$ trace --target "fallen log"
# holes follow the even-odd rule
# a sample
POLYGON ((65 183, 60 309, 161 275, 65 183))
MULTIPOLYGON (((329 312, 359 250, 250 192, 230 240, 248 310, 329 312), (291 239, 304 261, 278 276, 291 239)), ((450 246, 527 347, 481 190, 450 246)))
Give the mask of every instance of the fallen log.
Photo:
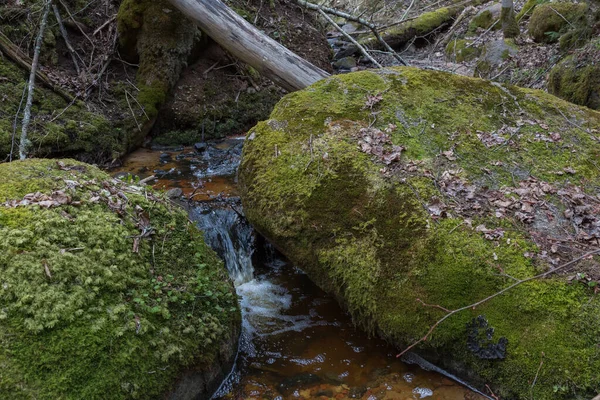
POLYGON ((248 64, 286 90, 293 91, 304 88, 328 76, 327 73, 306 60, 298 56, 274 40, 262 33, 255 27, 241 17, 219 0, 169 0, 173 5, 189 18, 196 22, 201 29, 216 42, 233 55, 248 64))

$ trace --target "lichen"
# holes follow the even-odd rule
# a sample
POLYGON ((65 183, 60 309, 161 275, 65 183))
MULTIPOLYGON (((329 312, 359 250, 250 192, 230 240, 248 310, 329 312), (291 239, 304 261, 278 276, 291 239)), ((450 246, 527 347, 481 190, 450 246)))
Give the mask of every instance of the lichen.
POLYGON ((3 398, 18 399, 45 398, 72 398, 103 399, 109 394, 114 399, 157 398, 169 391, 181 370, 192 367, 203 369, 215 362, 221 344, 232 335, 240 319, 236 296, 220 260, 203 242, 201 233, 188 222, 186 214, 152 191, 136 189, 117 182, 94 167, 70 160, 32 160, 0 164, 0 237, 0 362, 0 392, 3 398), (27 194, 37 191, 49 195, 58 191, 70 199, 57 206, 49 208, 33 204, 15 207, 5 205, 7 200, 20 200, 27 194))
MULTIPOLYGON (((403 347, 423 336, 443 312, 420 302, 456 309, 482 299, 512 283, 498 271, 517 278, 531 277, 548 266, 525 255, 540 251, 521 222, 510 218, 475 217, 471 224, 503 229, 502 240, 490 240, 468 226, 460 215, 434 219, 428 211, 429 201, 445 198, 434 178, 451 169, 476 187, 497 188, 510 187, 530 175, 553 184, 598 185, 598 169, 587 161, 600 155, 595 139, 572 123, 591 129, 600 128, 600 115, 538 91, 506 87, 481 80, 410 68, 398 68, 334 76, 283 98, 267 121, 258 124, 248 135, 239 174, 244 208, 252 223, 324 289, 334 294, 346 307, 358 325, 403 347), (404 146, 399 167, 387 166, 362 150, 357 143, 365 129, 388 130, 393 145, 404 146), (489 148, 481 141, 480 134, 520 125, 516 144, 489 148), (538 140, 549 131, 561 133, 560 143, 538 140), (577 171, 576 175, 557 174, 568 166, 577 171), (451 149, 453 162, 441 154, 451 149), (410 165, 424 173, 410 173, 410 165)), ((528 282, 472 310, 456 314, 436 328, 432 336, 417 350, 481 387, 487 382, 501 398, 526 398, 533 392, 536 399, 570 399, 598 393, 600 385, 596 372, 600 366, 600 358, 596 346, 600 303, 589 289, 557 278, 528 282), (481 359, 467 347, 468 325, 481 314, 507 343, 505 359, 481 359), (544 356, 544 363, 533 389, 531 383, 544 356)))

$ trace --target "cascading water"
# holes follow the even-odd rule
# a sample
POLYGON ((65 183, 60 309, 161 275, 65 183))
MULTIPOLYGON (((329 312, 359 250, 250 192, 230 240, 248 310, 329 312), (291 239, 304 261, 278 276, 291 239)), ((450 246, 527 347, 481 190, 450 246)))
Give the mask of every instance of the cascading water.
POLYGON ((235 179, 233 175, 239 163, 242 142, 238 139, 230 139, 216 144, 209 144, 199 153, 188 150, 170 153, 168 157, 155 152, 156 165, 148 164, 149 153, 142 153, 139 161, 133 160, 129 172, 138 174, 140 170, 158 172, 173 169, 177 172, 165 175, 157 182, 157 187, 180 188, 186 197, 204 200, 193 204, 189 215, 205 233, 206 242, 223 258, 240 298, 243 322, 236 366, 212 399, 311 399, 324 398, 376 400, 381 399, 417 400, 425 398, 445 400, 483 399, 440 374, 424 371, 415 366, 401 363, 395 357, 396 350, 383 341, 371 338, 354 328, 350 318, 339 307, 333 298, 322 291, 300 270, 283 260, 271 246, 260 240, 243 216, 239 199, 235 198, 235 179))
POLYGON ((254 230, 243 217, 239 214, 237 202, 229 201, 201 203, 192 209, 190 217, 204 233, 206 243, 212 247, 223 260, 228 271, 236 287, 251 280, 253 276, 252 256, 254 252, 254 230))

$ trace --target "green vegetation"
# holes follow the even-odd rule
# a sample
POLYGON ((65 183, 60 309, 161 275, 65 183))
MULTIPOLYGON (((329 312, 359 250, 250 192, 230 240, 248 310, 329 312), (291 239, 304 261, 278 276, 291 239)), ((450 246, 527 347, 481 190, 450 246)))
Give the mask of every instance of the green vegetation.
POLYGON ((493 14, 490 10, 485 10, 480 13, 473 18, 469 24, 469 32, 475 33, 478 28, 485 29, 490 28, 495 21, 493 14))
POLYGON ((457 62, 470 61, 478 57, 481 51, 479 48, 472 46, 473 42, 462 39, 457 39, 450 41, 446 47, 446 54, 449 58, 453 59, 457 62))
POLYGON ((186 213, 174 207, 158 193, 125 185, 88 165, 69 160, 33 160, 0 164, 0 237, 0 352, 0 397, 9 399, 105 399, 108 393, 114 399, 141 399, 158 398, 168 391, 184 368, 208 368, 217 360, 220 347, 234 334, 240 319, 236 296, 220 260, 203 242, 201 232, 188 222, 186 213), (13 207, 10 202, 36 191, 58 202, 49 208, 34 200, 28 205, 13 207))
MULTIPOLYGON (((529 256, 540 251, 523 223, 510 216, 498 218, 485 210, 471 214, 473 229, 454 205, 460 199, 441 190, 443 174, 455 174, 465 186, 474 185, 484 191, 513 187, 530 175, 559 187, 578 185, 587 188, 598 186, 598 170, 587 161, 600 155, 600 148, 588 134, 566 120, 564 114, 591 128, 600 128, 600 114, 570 104, 540 91, 505 87, 482 80, 410 68, 396 68, 335 76, 283 98, 267 121, 259 123, 248 135, 240 173, 244 208, 250 221, 323 288, 342 300, 357 324, 403 347, 422 337, 433 323, 445 314, 439 309, 424 306, 416 299, 453 310, 484 298, 513 283, 497 269, 517 278, 533 276, 549 266, 529 256), (404 147, 399 163, 388 166, 356 143, 373 129, 389 132, 390 143, 382 145, 384 151, 392 151, 392 145, 404 147), (487 148, 484 137, 495 132, 515 142, 487 148), (479 225, 502 230, 504 237, 491 240, 473 228, 479 225), (449 206, 446 218, 432 217, 427 210, 438 201, 449 206), (539 140, 550 132, 561 132, 559 142, 539 140), (566 167, 577 171, 574 176, 563 172, 566 167), (514 127, 515 134, 498 132, 514 127), (441 154, 452 149, 451 158, 441 154)), ((600 302, 589 288, 556 278, 530 282, 474 309, 455 315, 436 328, 430 339, 418 347, 419 351, 435 356, 439 363, 481 385, 487 383, 505 400, 530 397, 532 381, 538 374, 533 396, 542 400, 589 398, 600 390, 597 374, 600 360, 596 345, 600 329, 600 302), (505 359, 481 359, 467 347, 468 323, 481 314, 495 330, 493 340, 508 339, 505 359), (538 372, 543 352, 544 367, 538 372)))
POLYGON ((549 78, 548 85, 549 92, 576 104, 584 105, 593 109, 600 109, 600 40, 596 40, 589 43, 581 49, 577 50, 571 55, 552 68, 549 78))
MULTIPOLYGON (((87 108, 83 102, 76 102, 71 105, 58 95, 38 84, 34 97, 35 101, 32 108, 33 119, 30 126, 29 139, 32 143, 29 150, 31 154, 38 156, 57 155, 65 155, 72 156, 76 154, 93 162, 98 162, 118 157, 125 149, 122 131, 110 123, 102 113, 87 108)), ((20 105, 27 79, 26 72, 7 60, 0 58, 0 77, 5 78, 0 80, 0 91, 4 99, 0 104, 0 161, 7 159, 11 149, 13 134, 17 137, 12 157, 18 154, 18 144, 20 130, 14 130, 15 116, 20 105)))
POLYGON ((530 36, 537 42, 553 43, 557 41, 561 35, 570 30, 577 28, 581 28, 586 26, 586 14, 589 7, 583 3, 557 2, 539 5, 534 9, 529 22, 528 28, 530 36))
POLYGON ((169 91, 176 83, 182 70, 185 66, 194 46, 200 39, 200 32, 194 23, 186 18, 166 1, 134 0, 127 0, 122 2, 117 16, 121 45, 127 55, 139 57, 139 67, 137 79, 140 90, 138 100, 150 118, 156 117, 159 108, 164 102, 169 91))

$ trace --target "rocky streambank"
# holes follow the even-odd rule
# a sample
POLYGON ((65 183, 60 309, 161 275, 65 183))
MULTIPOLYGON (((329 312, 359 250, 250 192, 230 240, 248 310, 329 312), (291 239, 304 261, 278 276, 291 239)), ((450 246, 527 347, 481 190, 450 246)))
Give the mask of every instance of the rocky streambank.
POLYGON ((353 73, 330 78, 280 100, 269 120, 260 123, 248 134, 240 171, 241 192, 245 213, 254 226, 326 291, 334 294, 362 328, 381 335, 402 349, 422 339, 435 323, 453 310, 465 308, 442 321, 413 351, 485 390, 487 386, 504 399, 526 398, 533 392, 536 399, 588 399, 600 391, 598 344, 600 305, 594 292, 600 278, 597 259, 589 254, 598 235, 599 140, 600 114, 544 93, 450 74, 405 67, 353 73), (502 295, 495 294, 524 279, 502 295), (547 272, 541 279, 528 279, 547 272), (472 307, 465 307, 491 297, 472 307))

